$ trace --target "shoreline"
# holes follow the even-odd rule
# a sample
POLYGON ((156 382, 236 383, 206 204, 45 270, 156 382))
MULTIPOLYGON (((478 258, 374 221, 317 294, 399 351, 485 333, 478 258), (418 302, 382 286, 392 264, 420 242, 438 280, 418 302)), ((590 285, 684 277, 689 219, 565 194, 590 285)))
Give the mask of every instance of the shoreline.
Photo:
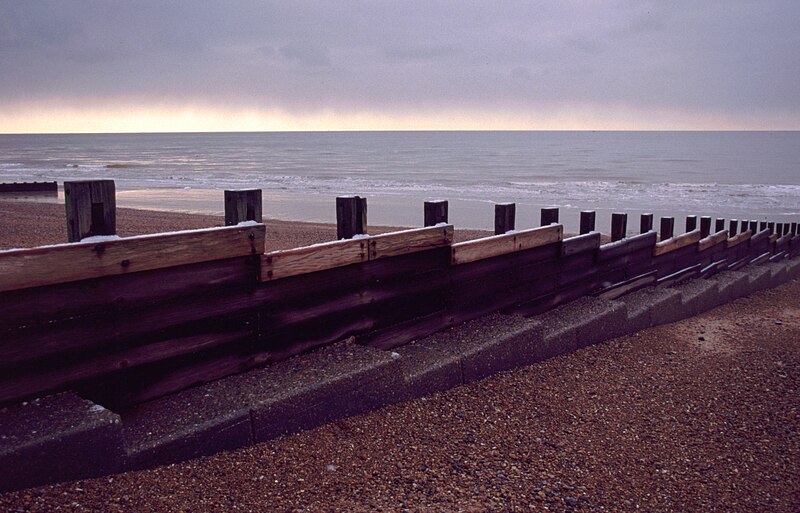
MULTIPOLYGON (((66 222, 63 203, 9 200, 0 199, 0 250, 33 247, 67 242, 66 222)), ((203 214, 125 207, 117 207, 117 234, 123 237, 137 235, 224 226, 224 217, 220 215, 203 214)), ((267 250, 288 249, 336 240, 336 224, 332 223, 271 219, 265 218, 264 223, 267 227, 267 250)), ((487 230, 455 229, 456 242, 491 235, 487 230)), ((385 226, 369 225, 368 233, 377 234, 406 229, 410 226, 385 226)))

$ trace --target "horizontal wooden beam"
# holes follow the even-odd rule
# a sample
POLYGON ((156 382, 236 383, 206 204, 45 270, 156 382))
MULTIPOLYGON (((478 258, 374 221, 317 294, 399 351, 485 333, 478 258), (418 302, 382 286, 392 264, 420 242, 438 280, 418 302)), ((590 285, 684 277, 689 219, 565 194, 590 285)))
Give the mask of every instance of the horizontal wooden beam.
POLYGON ((369 237, 369 260, 401 255, 450 245, 453 240, 454 229, 452 225, 445 225, 394 232, 369 237))
POLYGON ((383 258, 402 255, 450 245, 453 239, 454 229, 452 225, 435 226, 401 231, 372 236, 359 236, 353 239, 347 239, 286 250, 279 250, 264 254, 261 259, 261 281, 269 281, 383 258))
POLYGON ((613 300, 640 289, 651 285, 655 283, 657 279, 657 271, 650 271, 619 283, 614 284, 606 287, 597 292, 595 296, 601 299, 613 300))
POLYGON ((105 239, 32 248, 0 251, 0 291, 4 291, 83 280, 105 276, 118 275, 248 255, 263 254, 265 245, 265 225, 253 223, 244 225, 129 237, 118 239, 105 239))
POLYGON ((734 247, 748 240, 752 236, 753 232, 749 229, 747 230, 727 239, 726 244, 726 248, 734 247))
POLYGON ((562 241, 561 252, 561 256, 564 257, 588 251, 593 251, 600 247, 601 239, 601 234, 598 232, 592 232, 568 238, 567 238, 562 241))
POLYGON ((670 252, 699 242, 701 238, 701 234, 700 230, 693 230, 693 231, 656 243, 653 252, 653 256, 656 256, 670 252))
POLYGON ((550 225, 548 226, 521 231, 514 231, 504 234, 454 244, 451 249, 451 265, 458 265, 533 248, 561 241, 563 237, 563 225, 550 225))
POLYGON ((261 281, 268 281, 364 262, 368 260, 368 242, 366 238, 347 239, 286 250, 273 251, 263 255, 261 259, 261 281))
POLYGON ((728 234, 727 230, 722 230, 714 234, 709 235, 698 242, 698 251, 703 251, 723 242, 728 239, 728 234))

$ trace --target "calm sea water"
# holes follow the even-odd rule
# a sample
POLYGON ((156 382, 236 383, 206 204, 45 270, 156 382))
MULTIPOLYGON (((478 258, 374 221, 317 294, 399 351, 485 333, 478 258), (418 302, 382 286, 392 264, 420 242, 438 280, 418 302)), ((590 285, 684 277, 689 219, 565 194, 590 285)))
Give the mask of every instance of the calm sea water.
POLYGON ((420 225, 424 199, 450 199, 451 221, 461 227, 491 228, 494 202, 517 202, 518 229, 537 225, 539 207, 559 206, 568 230, 577 224, 578 210, 595 209, 604 228, 611 211, 629 212, 631 230, 640 212, 682 217, 688 214, 783 221, 800 219, 800 132, 326 132, 314 133, 107 134, 103 135, 0 135, 0 181, 112 178, 116 181, 120 206, 221 213, 223 188, 263 188, 265 197, 264 211, 268 217, 315 221, 334 221, 334 196, 345 194, 367 195, 371 224, 420 225))

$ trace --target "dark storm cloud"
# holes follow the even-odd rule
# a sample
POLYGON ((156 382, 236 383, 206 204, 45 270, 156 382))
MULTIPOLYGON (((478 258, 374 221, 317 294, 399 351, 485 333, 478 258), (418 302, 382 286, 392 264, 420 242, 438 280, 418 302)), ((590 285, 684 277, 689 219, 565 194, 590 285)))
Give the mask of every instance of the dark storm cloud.
POLYGON ((133 98, 158 102, 202 102, 215 105, 276 107, 300 112, 323 108, 392 110, 454 108, 522 109, 560 105, 624 105, 670 109, 705 109, 735 114, 762 111, 800 113, 800 29, 800 1, 647 2, 635 1, 517 2, 333 2, 73 1, 32 2, 0 1, 0 105, 51 99, 121 101, 133 98))

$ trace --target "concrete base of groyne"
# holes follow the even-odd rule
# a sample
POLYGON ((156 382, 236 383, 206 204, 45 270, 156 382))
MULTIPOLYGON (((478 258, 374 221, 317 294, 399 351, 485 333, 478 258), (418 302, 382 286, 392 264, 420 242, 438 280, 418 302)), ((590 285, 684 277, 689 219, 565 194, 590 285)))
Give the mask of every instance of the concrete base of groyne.
POLYGON ((0 411, 0 492, 60 481, 100 476, 127 470, 146 468, 242 447, 399 402, 445 390, 499 372, 567 353, 589 345, 700 314, 719 305, 800 277, 800 260, 784 260, 721 273, 707 279, 694 279, 673 287, 648 287, 614 300, 585 297, 544 314, 530 317, 494 314, 418 340, 389 352, 346 341, 260 369, 220 380, 140 405, 121 416, 69 392, 23 403, 0 411))

